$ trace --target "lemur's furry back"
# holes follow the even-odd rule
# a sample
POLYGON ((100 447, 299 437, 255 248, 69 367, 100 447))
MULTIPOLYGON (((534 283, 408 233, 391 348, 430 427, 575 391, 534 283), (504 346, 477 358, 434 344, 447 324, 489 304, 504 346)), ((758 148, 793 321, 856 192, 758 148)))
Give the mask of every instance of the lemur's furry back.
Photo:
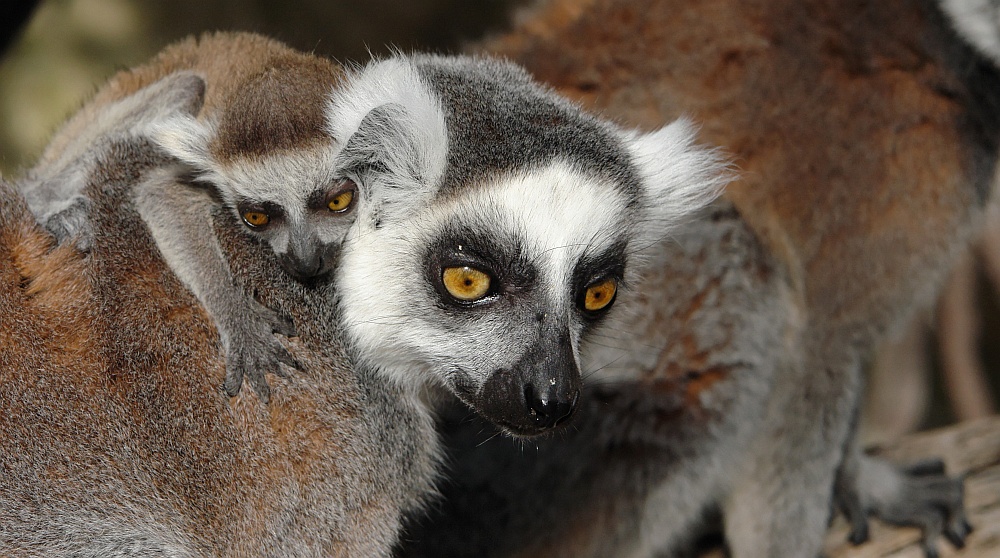
MULTIPOLYGON (((579 429, 527 451, 488 438, 475 424, 449 422, 449 444, 462 448, 439 522, 421 520, 408 555, 464 555, 471 547, 484 556, 681 556, 707 515, 719 513, 734 557, 817 556, 833 502, 852 520, 854 541, 865 539, 868 515, 923 528, 927 555, 934 555, 941 535, 959 545, 970 531, 962 507, 962 483, 931 467, 907 472, 861 454, 853 434, 863 369, 880 339, 934 297, 953 258, 968 240, 991 193, 1000 136, 1000 78, 996 66, 960 38, 935 2, 922 0, 874 3, 827 0, 684 1, 662 0, 551 0, 525 14, 513 31, 480 47, 509 56, 562 93, 629 125, 655 127, 685 113, 702 124, 702 138, 733 152, 741 173, 712 217, 676 234, 677 244, 664 245, 663 256, 634 287, 641 302, 617 330, 584 350, 584 368, 594 371, 585 389, 579 429)), ((958 24, 1000 33, 988 2, 974 1, 987 17, 972 16, 958 24)), ((983 52, 997 54, 996 41, 972 39, 983 52)), ((963 13, 958 0, 945 2, 952 14, 963 13)))
MULTIPOLYGON (((0 323, 0 397, 3 401, 0 441, 6 450, 0 456, 0 554, 15 556, 389 556, 403 512, 419 506, 435 472, 434 433, 422 410, 411 409, 389 384, 365 381, 346 356, 330 283, 304 287, 276 266, 267 247, 243 233, 238 218, 222 206, 212 206, 207 225, 236 281, 246 290, 256 290, 263 301, 302 324, 298 338, 287 346, 302 367, 264 407, 252 398, 230 399, 216 389, 225 367, 217 352, 215 328, 202 308, 160 256, 157 243, 134 204, 136 184, 174 179, 172 162, 135 128, 103 127, 109 135, 83 151, 93 164, 82 179, 90 207, 90 250, 84 256, 70 242, 59 245, 31 219, 19 192, 0 184, 0 296, 6 317, 0 323)), ((146 101, 132 114, 142 122, 189 115, 200 108, 203 80, 181 71, 139 91, 146 101)), ((112 102, 97 122, 104 126, 120 107, 112 102)))

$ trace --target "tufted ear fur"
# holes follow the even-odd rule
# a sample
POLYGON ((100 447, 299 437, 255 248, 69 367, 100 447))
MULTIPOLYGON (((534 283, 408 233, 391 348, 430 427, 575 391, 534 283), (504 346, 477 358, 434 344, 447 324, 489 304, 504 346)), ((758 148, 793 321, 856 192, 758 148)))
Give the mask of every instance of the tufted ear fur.
POLYGON ((373 63, 360 70, 350 73, 332 95, 328 105, 327 118, 328 131, 344 148, 339 159, 343 168, 354 173, 367 203, 366 214, 370 223, 377 224, 432 196, 439 185, 447 161, 448 141, 444 112, 436 95, 423 81, 410 60, 401 55, 390 59, 373 63))
POLYGON ((651 133, 627 132, 625 141, 642 178, 645 201, 643 227, 640 233, 640 244, 647 245, 662 239, 664 232, 705 207, 721 194, 726 184, 735 177, 730 165, 718 150, 696 145, 696 128, 690 120, 682 118, 651 133))
POLYGON ((177 115, 152 127, 151 136, 156 144, 166 153, 198 172, 200 177, 212 181, 219 173, 218 165, 212 156, 210 150, 210 145, 215 135, 215 127, 211 121, 200 121, 193 115, 177 115))

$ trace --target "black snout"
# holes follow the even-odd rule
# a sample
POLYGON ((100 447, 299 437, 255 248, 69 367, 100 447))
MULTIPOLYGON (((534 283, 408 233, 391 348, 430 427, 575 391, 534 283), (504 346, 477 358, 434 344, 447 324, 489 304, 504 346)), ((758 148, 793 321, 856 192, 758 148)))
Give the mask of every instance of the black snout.
POLYGON ((288 252, 281 255, 279 259, 281 266, 291 275, 297 279, 302 280, 310 279, 318 276, 323 273, 324 267, 321 257, 316 253, 302 255, 291 252, 288 252))
POLYGON ((307 281, 325 275, 335 267, 339 251, 337 247, 322 244, 318 242, 309 246, 299 246, 279 255, 279 263, 286 272, 299 281, 307 281))
POLYGON ((535 386, 527 384, 524 391, 526 406, 536 425, 541 428, 548 429, 557 426, 572 415, 575 410, 579 394, 579 390, 561 397, 556 389, 542 390, 540 396, 535 386))
POLYGON ((577 408, 582 380, 568 332, 560 334, 552 331, 542 333, 536 345, 527 351, 512 368, 495 371, 486 381, 477 394, 467 398, 459 394, 485 418, 512 434, 526 436, 537 435, 566 424, 577 408))

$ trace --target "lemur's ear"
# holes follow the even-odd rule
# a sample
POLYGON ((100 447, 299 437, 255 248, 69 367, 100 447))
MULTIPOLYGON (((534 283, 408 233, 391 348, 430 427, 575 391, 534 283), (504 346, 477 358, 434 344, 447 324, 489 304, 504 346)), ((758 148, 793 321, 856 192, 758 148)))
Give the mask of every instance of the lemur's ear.
POLYGON ((210 143, 215 134, 211 123, 200 121, 196 118, 204 102, 205 83, 201 78, 190 72, 176 72, 156 84, 170 80, 177 82, 184 82, 188 84, 187 89, 176 89, 175 96, 177 104, 186 102, 187 110, 176 111, 171 117, 162 119, 150 126, 150 135, 155 143, 169 155, 192 167, 200 172, 207 173, 214 171, 214 162, 209 150, 210 143), (196 78, 200 83, 200 93, 195 94, 196 84, 192 78, 196 78), (190 96, 187 100, 183 96, 184 91, 190 96))
POLYGON ((178 115, 170 119, 160 122, 152 128, 151 136, 156 144, 169 155, 201 172, 209 172, 214 171, 214 162, 209 149, 211 141, 215 134, 211 123, 199 121, 192 115, 178 115))
POLYGON ((689 215, 703 208, 720 195, 726 184, 734 178, 731 166, 718 150, 698 145, 695 140, 696 130, 692 122, 686 119, 680 119, 652 133, 627 132, 625 140, 641 175, 645 196, 647 232, 652 236, 651 240, 662 238, 663 232, 689 215))
POLYGON ((148 107, 151 116, 156 120, 161 120, 175 114, 194 116, 200 112, 205 100, 206 84, 203 78, 196 73, 188 71, 179 71, 165 77, 136 93, 135 98, 138 103, 148 107))
POLYGON ((444 112, 435 94, 426 86, 409 60, 402 56, 374 63, 361 70, 350 74, 331 97, 327 112, 327 125, 330 133, 342 147, 338 160, 338 167, 356 173, 368 216, 376 224, 392 219, 400 212, 406 212, 429 199, 438 188, 446 163, 448 144, 444 112))
POLYGON ((169 75, 141 89, 129 96, 107 107, 107 111, 117 113, 117 118, 106 119, 128 129, 130 134, 152 136, 165 123, 178 119, 190 119, 199 113, 204 103, 206 85, 204 79, 196 73, 188 71, 181 71, 169 75))

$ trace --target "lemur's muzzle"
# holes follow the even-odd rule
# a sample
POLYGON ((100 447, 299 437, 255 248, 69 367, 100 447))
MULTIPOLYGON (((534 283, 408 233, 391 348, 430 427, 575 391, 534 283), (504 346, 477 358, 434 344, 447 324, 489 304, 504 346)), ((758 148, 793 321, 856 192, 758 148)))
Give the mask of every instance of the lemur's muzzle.
POLYGON ((279 263, 286 272, 299 281, 305 281, 328 274, 335 266, 339 258, 338 245, 325 244, 316 239, 310 239, 310 241, 300 243, 292 246, 290 250, 278 255, 279 263))
POLYGON ((580 394, 581 375, 568 333, 543 335, 537 344, 525 354, 513 367, 496 371, 484 384, 479 395, 480 402, 476 407, 484 417, 513 434, 525 436, 539 435, 567 423, 576 409, 580 394))

